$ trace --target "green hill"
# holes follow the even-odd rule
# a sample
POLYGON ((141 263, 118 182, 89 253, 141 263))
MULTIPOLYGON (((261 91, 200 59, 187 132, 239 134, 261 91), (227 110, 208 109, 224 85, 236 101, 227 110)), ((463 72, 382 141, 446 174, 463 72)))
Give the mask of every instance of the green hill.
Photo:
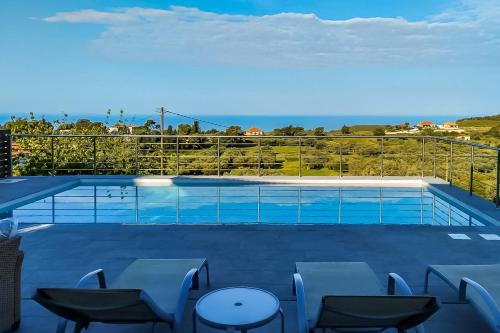
POLYGON ((461 127, 487 127, 491 128, 493 127, 500 126, 500 114, 495 115, 480 117, 474 117, 457 120, 457 124, 461 127))

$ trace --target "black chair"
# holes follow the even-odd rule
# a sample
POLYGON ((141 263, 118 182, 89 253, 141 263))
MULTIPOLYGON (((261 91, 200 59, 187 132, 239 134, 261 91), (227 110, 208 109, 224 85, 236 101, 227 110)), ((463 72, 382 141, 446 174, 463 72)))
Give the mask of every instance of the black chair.
POLYGON ((436 297, 428 296, 325 296, 322 300, 322 306, 316 328, 326 328, 338 330, 355 329, 382 330, 390 328, 396 328, 398 333, 402 333, 421 324, 439 309, 439 304, 436 297))
POLYGON ((396 328, 401 333, 413 327, 419 333, 424 333, 423 322, 440 308, 439 302, 436 297, 428 296, 414 296, 411 289, 401 277, 394 273, 388 273, 387 288, 383 287, 373 270, 365 262, 297 262, 293 282, 293 287, 297 302, 298 333, 306 333, 313 332, 316 328, 333 329, 340 331, 358 332, 362 331, 367 332, 382 331, 389 328, 396 328))
POLYGON ((127 324, 153 322, 164 322, 168 324, 172 331, 178 331, 183 317, 185 307, 190 289, 199 287, 199 271, 205 267, 208 286, 209 282, 208 264, 205 258, 200 259, 137 259, 130 265, 108 287, 102 270, 97 270, 86 275, 78 282, 75 288, 39 288, 34 296, 35 301, 62 318, 59 323, 56 333, 65 333, 67 320, 75 322, 74 332, 78 333, 87 328, 93 322, 116 324, 127 324), (99 282, 99 289, 86 289, 82 287, 93 277, 97 277, 99 282))

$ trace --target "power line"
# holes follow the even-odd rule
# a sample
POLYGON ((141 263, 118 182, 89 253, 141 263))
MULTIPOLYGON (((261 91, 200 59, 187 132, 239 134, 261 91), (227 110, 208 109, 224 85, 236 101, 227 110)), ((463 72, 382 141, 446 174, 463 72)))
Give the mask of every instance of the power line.
POLYGON ((205 123, 213 125, 224 128, 228 128, 230 126, 227 126, 212 122, 200 119, 199 119, 181 114, 166 110, 163 111, 171 114, 189 119, 196 121, 205 123))

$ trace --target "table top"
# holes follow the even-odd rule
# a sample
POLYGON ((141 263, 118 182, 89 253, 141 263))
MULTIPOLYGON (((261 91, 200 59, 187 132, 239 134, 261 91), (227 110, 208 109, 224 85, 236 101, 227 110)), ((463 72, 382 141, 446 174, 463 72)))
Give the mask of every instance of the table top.
POLYGON ((229 327, 256 327, 264 324, 275 318, 280 309, 280 304, 278 298, 273 294, 267 291, 261 289, 248 287, 233 287, 216 290, 207 294, 200 298, 196 304, 196 315, 203 321, 210 325, 229 327))

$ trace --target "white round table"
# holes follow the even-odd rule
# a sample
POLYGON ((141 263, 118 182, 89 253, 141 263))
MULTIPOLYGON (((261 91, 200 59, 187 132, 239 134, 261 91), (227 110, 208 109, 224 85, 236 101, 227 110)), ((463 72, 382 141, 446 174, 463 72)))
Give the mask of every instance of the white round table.
POLYGON ((248 330, 266 325, 276 318, 279 314, 281 317, 281 332, 284 333, 284 319, 282 310, 278 298, 273 294, 267 291, 261 289, 249 287, 232 287, 216 290, 205 295, 199 299, 193 312, 193 332, 196 333, 196 324, 197 318, 201 322, 213 328, 225 330, 236 330, 244 333, 248 330))

